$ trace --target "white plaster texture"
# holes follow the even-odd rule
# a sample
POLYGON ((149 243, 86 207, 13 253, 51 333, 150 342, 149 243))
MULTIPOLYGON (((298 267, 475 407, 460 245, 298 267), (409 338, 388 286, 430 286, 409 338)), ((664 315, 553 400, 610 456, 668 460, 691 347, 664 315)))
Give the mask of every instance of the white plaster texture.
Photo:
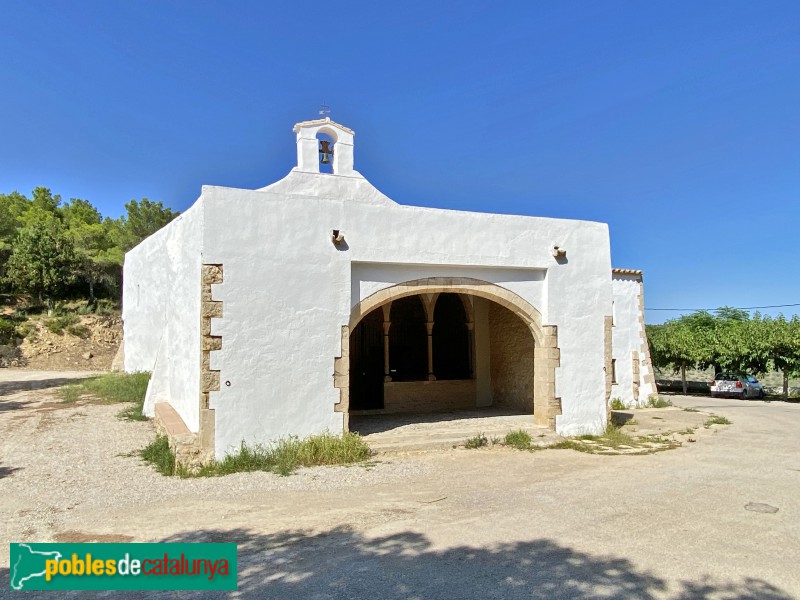
POLYGON ((152 371, 144 408, 145 415, 153 416, 155 402, 170 402, 192 432, 199 429, 200 329, 200 266, 202 262, 203 220, 203 208, 201 203, 197 203, 167 226, 148 238, 126 254, 123 275, 123 311, 124 337, 126 341, 125 368, 127 372, 152 371))
MULTIPOLYGON (((334 358, 342 353, 342 326, 347 326, 353 305, 375 292, 405 281, 427 277, 468 277, 494 283, 522 297, 542 314, 542 325, 557 326, 560 367, 556 369, 555 396, 561 397, 562 413, 556 420, 557 432, 567 435, 601 432, 607 423, 604 372, 604 317, 611 313, 610 242, 606 223, 466 212, 396 205, 353 169, 341 175, 319 174, 305 163, 282 180, 258 191, 206 186, 196 204, 180 218, 127 254, 125 269, 125 321, 126 371, 158 368, 153 381, 169 380, 168 387, 158 386, 192 431, 198 431, 200 328, 199 306, 201 264, 223 264, 224 283, 213 286, 214 300, 223 301, 224 317, 212 319, 211 333, 222 337, 222 349, 211 353, 211 368, 220 370, 221 389, 210 394, 210 406, 216 413, 216 455, 220 457, 244 441, 267 442, 283 436, 343 430, 343 413, 333 410, 340 397, 333 378, 334 358), (335 245, 330 238, 333 229, 345 232, 345 244, 335 245), (567 260, 552 257, 555 244, 567 250, 567 260)), ((488 373, 486 305, 476 304, 476 369, 488 373)), ((302 131, 298 133, 298 154, 311 160, 302 131)), ((485 403, 490 389, 481 381, 476 395, 485 403)))
POLYGON ((613 272, 612 278, 614 325, 612 331, 612 355, 616 362, 616 383, 612 385, 611 398, 619 398, 627 407, 646 403, 650 395, 655 394, 657 390, 652 380, 652 365, 646 358, 646 333, 644 329, 643 300, 643 285, 641 275, 613 272), (638 362, 638 393, 635 393, 634 379, 636 375, 634 365, 634 360, 638 362))

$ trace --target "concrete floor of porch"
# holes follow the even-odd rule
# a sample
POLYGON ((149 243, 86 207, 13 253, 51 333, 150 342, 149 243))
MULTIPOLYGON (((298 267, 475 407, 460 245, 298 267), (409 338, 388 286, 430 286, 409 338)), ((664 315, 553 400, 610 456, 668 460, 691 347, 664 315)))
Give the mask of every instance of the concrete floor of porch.
POLYGON ((479 409, 430 413, 413 413, 361 415, 350 415, 350 431, 359 433, 375 452, 398 452, 431 450, 463 445, 467 439, 483 433, 490 441, 498 438, 502 440, 508 432, 522 429, 531 434, 533 445, 550 445, 561 438, 548 428, 535 425, 532 414, 523 414, 493 407, 479 409))

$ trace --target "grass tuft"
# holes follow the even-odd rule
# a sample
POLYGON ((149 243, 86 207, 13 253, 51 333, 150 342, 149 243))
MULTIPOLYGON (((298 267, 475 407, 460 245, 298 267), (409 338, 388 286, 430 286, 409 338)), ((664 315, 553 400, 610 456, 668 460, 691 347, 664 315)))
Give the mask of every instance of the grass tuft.
MULTIPOLYGON (((223 460, 202 466, 196 473, 190 473, 184 468, 173 468, 172 473, 166 473, 156 464, 156 469, 165 474, 177 474, 183 477, 207 477, 222 476, 242 472, 265 471, 285 476, 290 474, 300 467, 328 465, 344 465, 366 461, 373 454, 359 434, 346 432, 342 437, 326 433, 302 439, 295 437, 287 437, 269 445, 242 443, 236 452, 226 455, 223 460)), ((174 464, 174 454, 172 458, 174 464)))
POLYGON ((624 432, 617 426, 610 424, 602 435, 583 435, 565 439, 555 444, 546 447, 550 449, 569 449, 592 454, 648 454, 680 446, 680 442, 666 438, 660 435, 656 436, 643 436, 633 437, 624 432), (652 447, 655 443, 660 447, 652 447))
POLYGON ((59 335, 63 333, 66 328, 77 325, 79 321, 78 316, 71 313, 70 313, 48 319, 44 321, 45 326, 51 333, 59 335))
POLYGON ((623 432, 620 428, 613 425, 609 425, 606 430, 604 435, 601 438, 602 443, 615 449, 621 446, 636 446, 636 441, 631 436, 623 432))
POLYGON ((465 443, 465 447, 469 449, 476 449, 482 447, 487 446, 489 441, 483 433, 479 433, 475 436, 467 439, 465 443))
POLYGON ((647 407, 650 408, 664 408, 672 406, 672 402, 670 400, 666 399, 653 395, 648 398, 647 407))
POLYGON ((60 389, 62 399, 66 402, 74 402, 85 396, 90 396, 101 403, 133 403, 119 413, 118 417, 127 420, 142 421, 148 418, 141 414, 150 374, 145 372, 131 373, 110 373, 97 377, 89 378, 78 383, 64 386, 60 389))
POLYGON ((708 428, 713 425, 730 425, 731 421, 724 417, 716 415, 712 415, 704 424, 704 428, 708 428))
POLYGON ((150 444, 140 451, 141 458, 146 462, 154 466, 157 471, 163 475, 168 476, 176 475, 176 460, 175 455, 169 446, 169 442, 167 436, 158 435, 150 444))
POLYGON ((575 451, 594 453, 593 449, 589 446, 578 441, 571 439, 566 439, 549 446, 547 447, 550 449, 566 449, 577 450, 575 451))
POLYGON ((38 338, 38 329, 36 323, 33 321, 25 321, 16 327, 16 334, 21 338, 27 339, 31 342, 35 342, 38 338))
POLYGON ((525 450, 529 449, 532 441, 531 435, 522 429, 514 431, 508 432, 505 437, 505 445, 511 446, 518 449, 525 450))
POLYGON ((66 332, 71 335, 83 339, 87 339, 91 336, 91 332, 89 328, 84 325, 76 324, 74 325, 68 325, 65 329, 66 332))
POLYGON ((686 407, 688 408, 684 408, 682 409, 686 412, 700 412, 698 409, 690 407, 686 407))
POLYGON ((624 410, 627 408, 626 406, 620 398, 612 398, 611 401, 610 405, 612 410, 624 410))

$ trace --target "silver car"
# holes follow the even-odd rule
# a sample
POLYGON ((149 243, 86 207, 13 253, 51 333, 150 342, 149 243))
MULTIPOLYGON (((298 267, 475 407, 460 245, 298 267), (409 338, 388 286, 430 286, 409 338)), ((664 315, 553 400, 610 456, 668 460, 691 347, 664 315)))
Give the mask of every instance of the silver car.
POLYGON ((762 384, 754 377, 750 375, 740 375, 722 372, 716 375, 715 379, 710 384, 710 388, 712 397, 719 397, 756 398, 764 398, 764 392, 762 384))

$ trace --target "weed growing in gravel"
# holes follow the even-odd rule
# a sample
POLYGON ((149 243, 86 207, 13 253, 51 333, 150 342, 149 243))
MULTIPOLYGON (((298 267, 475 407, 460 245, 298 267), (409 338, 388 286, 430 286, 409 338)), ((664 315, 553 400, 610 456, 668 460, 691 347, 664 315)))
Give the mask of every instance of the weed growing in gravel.
POLYGON ((713 425, 730 425, 731 421, 724 417, 716 415, 712 415, 704 424, 704 428, 708 428, 713 425))
POLYGON ((204 466, 196 473, 190 473, 181 467, 176 473, 185 477, 203 477, 222 476, 239 472, 265 471, 287 476, 301 466, 344 465, 366 461, 371 455, 371 451, 359 434, 349 433, 339 436, 326 433, 302 439, 295 437, 288 437, 269 445, 256 444, 252 445, 243 442, 235 453, 226 455, 224 459, 204 466))
POLYGON ((550 449, 570 449, 582 452, 586 452, 593 453, 594 449, 590 446, 586 444, 583 444, 578 441, 571 439, 566 439, 554 444, 547 447, 550 449))
POLYGON ((604 435, 598 440, 602 443, 616 449, 620 446, 624 445, 631 446, 635 446, 636 444, 635 440, 629 435, 623 432, 620 428, 613 426, 608 426, 604 435))
POLYGON ((170 476, 176 474, 176 464, 175 455, 170 448, 167 436, 157 436, 153 442, 140 451, 140 455, 144 461, 154 466, 157 471, 163 475, 170 476))
POLYGON ((686 412, 699 412, 699 410, 695 408, 689 407, 685 408, 682 409, 686 412))
POLYGON ((670 400, 659 397, 654 395, 654 396, 649 397, 646 407, 651 408, 664 408, 672 406, 672 402, 670 400))
POLYGON ((612 410, 623 410, 627 408, 626 406, 620 398, 612 398, 611 401, 610 406, 612 410))
POLYGON ((521 450, 529 449, 532 441, 531 435, 522 429, 514 431, 508 432, 505 437, 505 444, 521 450))
POLYGON ((655 436, 639 436, 634 438, 613 424, 608 426, 603 435, 584 435, 566 439, 547 447, 551 449, 570 449, 593 454, 618 454, 622 452, 629 454, 648 454, 680 446, 680 442, 659 435, 655 436))
POLYGON ((87 395, 92 397, 92 399, 101 403, 132 403, 132 405, 122 410, 118 416, 126 420, 144 420, 148 418, 141 414, 150 374, 145 372, 129 374, 119 373, 112 373, 84 380, 78 383, 64 386, 60 389, 62 399, 66 402, 74 402, 87 395))
POLYGON ((148 417, 143 414, 143 399, 142 402, 138 402, 123 409, 117 414, 117 417, 122 420, 135 421, 147 421, 148 417))
POLYGON ((476 449, 482 447, 487 446, 489 441, 483 433, 479 433, 475 436, 467 439, 465 443, 465 447, 469 449, 476 449))

